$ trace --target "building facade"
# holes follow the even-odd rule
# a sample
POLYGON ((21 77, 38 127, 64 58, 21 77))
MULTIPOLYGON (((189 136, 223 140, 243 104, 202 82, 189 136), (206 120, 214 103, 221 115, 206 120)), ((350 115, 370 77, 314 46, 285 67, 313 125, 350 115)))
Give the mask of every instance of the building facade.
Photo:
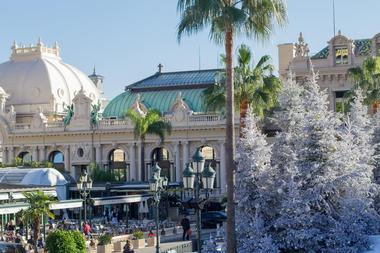
POLYGON ((289 70, 293 72, 297 80, 300 80, 310 73, 311 63, 314 69, 319 75, 318 83, 322 89, 327 89, 329 97, 329 105, 330 109, 338 111, 343 110, 343 97, 346 92, 351 89, 353 85, 352 80, 348 79, 347 70, 350 68, 360 66, 365 58, 372 56, 380 56, 380 34, 377 34, 371 38, 367 39, 359 39, 353 40, 343 35, 339 31, 337 35, 328 41, 328 45, 315 54, 310 54, 309 46, 305 41, 301 32, 297 43, 288 43, 278 45, 279 63, 279 73, 282 78, 285 78, 289 70))
POLYGON ((216 183, 217 193, 224 193, 226 184, 225 175, 227 169, 224 160, 225 120, 221 115, 207 112, 202 97, 203 90, 217 81, 220 70, 209 70, 174 72, 163 72, 160 64, 158 72, 147 78, 126 87, 125 91, 108 103, 104 97, 102 89, 103 77, 94 73, 89 77, 70 65, 63 62, 60 56, 60 47, 56 44, 50 48, 40 41, 34 46, 26 47, 13 44, 10 60, 0 65, 0 125, 2 164, 14 164, 16 157, 27 163, 34 161, 42 162, 51 161, 57 168, 64 169, 75 180, 92 163, 96 163, 106 170, 116 170, 119 182, 147 181, 150 176, 150 167, 157 161, 171 182, 181 182, 183 169, 197 148, 202 146, 202 151, 206 157, 206 163, 211 163, 217 172, 216 183), (140 141, 134 138, 132 122, 123 116, 129 108, 143 113, 150 108, 154 108, 162 112, 166 120, 172 123, 172 132, 162 144, 157 137, 148 135, 146 139, 145 152, 145 167, 140 169, 140 141))

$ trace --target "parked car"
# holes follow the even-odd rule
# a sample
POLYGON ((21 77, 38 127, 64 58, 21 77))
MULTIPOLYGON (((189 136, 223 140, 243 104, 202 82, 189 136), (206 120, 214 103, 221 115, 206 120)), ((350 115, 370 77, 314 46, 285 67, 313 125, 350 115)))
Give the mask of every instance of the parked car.
POLYGON ((26 253, 26 251, 21 244, 17 243, 12 243, 0 242, 0 253, 26 253))
POLYGON ((202 213, 201 218, 202 227, 207 228, 216 228, 217 224, 221 224, 227 220, 227 216, 225 212, 221 211, 208 211, 210 212, 206 212, 202 213))

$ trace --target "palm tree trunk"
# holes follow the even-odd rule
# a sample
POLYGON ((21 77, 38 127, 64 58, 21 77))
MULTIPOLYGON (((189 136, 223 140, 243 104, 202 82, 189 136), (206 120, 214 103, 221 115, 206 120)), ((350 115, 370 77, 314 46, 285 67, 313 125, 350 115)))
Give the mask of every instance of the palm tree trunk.
POLYGON ((234 97, 233 74, 232 61, 233 39, 233 31, 231 26, 227 26, 225 41, 226 65, 226 141, 225 150, 226 167, 227 197, 227 234, 227 253, 236 253, 235 224, 235 195, 234 191, 235 179, 235 165, 234 160, 235 150, 235 146, 234 115, 234 97))
POLYGON ((141 169, 141 181, 145 181, 145 136, 142 136, 141 139, 140 155, 141 169))
POLYGON ((248 105, 249 105, 248 100, 244 99, 240 104, 240 122, 239 129, 240 137, 242 137, 242 129, 245 128, 245 119, 247 115, 248 105))
POLYGON ((37 250, 37 245, 40 232, 40 221, 39 217, 36 217, 33 221, 33 237, 34 245, 34 249, 37 250))
POLYGON ((379 102, 378 101, 374 101, 373 103, 372 101, 372 110, 373 114, 376 114, 378 110, 379 104, 379 102))

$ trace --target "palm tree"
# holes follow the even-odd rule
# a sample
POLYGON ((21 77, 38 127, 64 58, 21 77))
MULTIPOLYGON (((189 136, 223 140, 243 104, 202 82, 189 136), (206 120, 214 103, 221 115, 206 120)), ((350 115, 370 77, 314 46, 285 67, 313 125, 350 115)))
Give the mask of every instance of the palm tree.
MULTIPOLYGON (((271 73, 273 73, 274 66, 269 63, 270 59, 270 56, 266 55, 260 58, 257 64, 251 69, 252 51, 244 44, 239 47, 237 60, 238 64, 234 69, 234 83, 235 87, 234 92, 235 108, 238 108, 240 112, 240 134, 243 127, 244 129, 244 121, 247 111, 249 105, 257 115, 261 118, 264 118, 264 113, 275 105, 278 93, 281 87, 281 81, 271 73)), ((217 83, 204 90, 205 103, 208 108, 214 110, 222 110, 225 106, 226 100, 224 83, 217 83)))
MULTIPOLYGON (((380 57, 369 57, 364 60, 361 67, 356 67, 348 69, 347 73, 348 73, 349 77, 354 81, 354 85, 353 90, 357 88, 361 88, 366 96, 365 100, 364 102, 368 105, 372 107, 372 112, 376 113, 379 105, 380 95, 380 57)), ((350 96, 352 92, 350 92, 349 95, 350 96)))
POLYGON ((141 161, 141 180, 145 180, 145 168, 144 164, 145 158, 145 139, 147 134, 151 134, 159 136, 161 142, 163 142, 166 134, 171 134, 171 124, 165 121, 162 116, 160 112, 154 109, 148 110, 145 114, 141 114, 131 109, 126 112, 125 116, 129 118, 133 122, 134 126, 134 135, 135 139, 140 139, 141 143, 140 155, 141 161))
POLYGON ((27 209, 19 211, 19 214, 24 222, 24 224, 28 224, 29 221, 31 221, 33 226, 33 237, 35 248, 38 239, 40 235, 40 224, 42 216, 47 216, 54 219, 54 214, 50 210, 50 205, 57 202, 56 197, 45 194, 42 190, 31 192, 26 192, 22 194, 26 197, 26 201, 31 206, 27 209))
POLYGON ((217 43, 224 44, 225 48, 226 62, 226 144, 226 167, 229 168, 226 173, 227 181, 227 191, 228 205, 227 214, 228 218, 227 223, 227 253, 236 252, 235 227, 235 214, 234 207, 235 203, 234 192, 234 173, 235 169, 234 158, 235 149, 234 134, 234 95, 233 76, 232 59, 233 41, 234 35, 243 34, 249 37, 254 37, 260 39, 265 39, 269 37, 272 32, 274 23, 281 25, 286 22, 286 7, 282 0, 178 0, 178 9, 181 14, 181 19, 178 28, 178 38, 179 42, 184 33, 190 35, 200 31, 210 24, 210 38, 217 43))

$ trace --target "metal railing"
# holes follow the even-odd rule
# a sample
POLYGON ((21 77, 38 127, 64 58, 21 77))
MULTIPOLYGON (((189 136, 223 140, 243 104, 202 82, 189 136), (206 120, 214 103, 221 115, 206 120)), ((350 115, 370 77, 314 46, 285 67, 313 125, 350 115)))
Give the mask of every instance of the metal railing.
POLYGON ((180 245, 175 246, 165 250, 160 251, 163 253, 189 253, 193 252, 192 249, 192 242, 187 242, 180 245))

